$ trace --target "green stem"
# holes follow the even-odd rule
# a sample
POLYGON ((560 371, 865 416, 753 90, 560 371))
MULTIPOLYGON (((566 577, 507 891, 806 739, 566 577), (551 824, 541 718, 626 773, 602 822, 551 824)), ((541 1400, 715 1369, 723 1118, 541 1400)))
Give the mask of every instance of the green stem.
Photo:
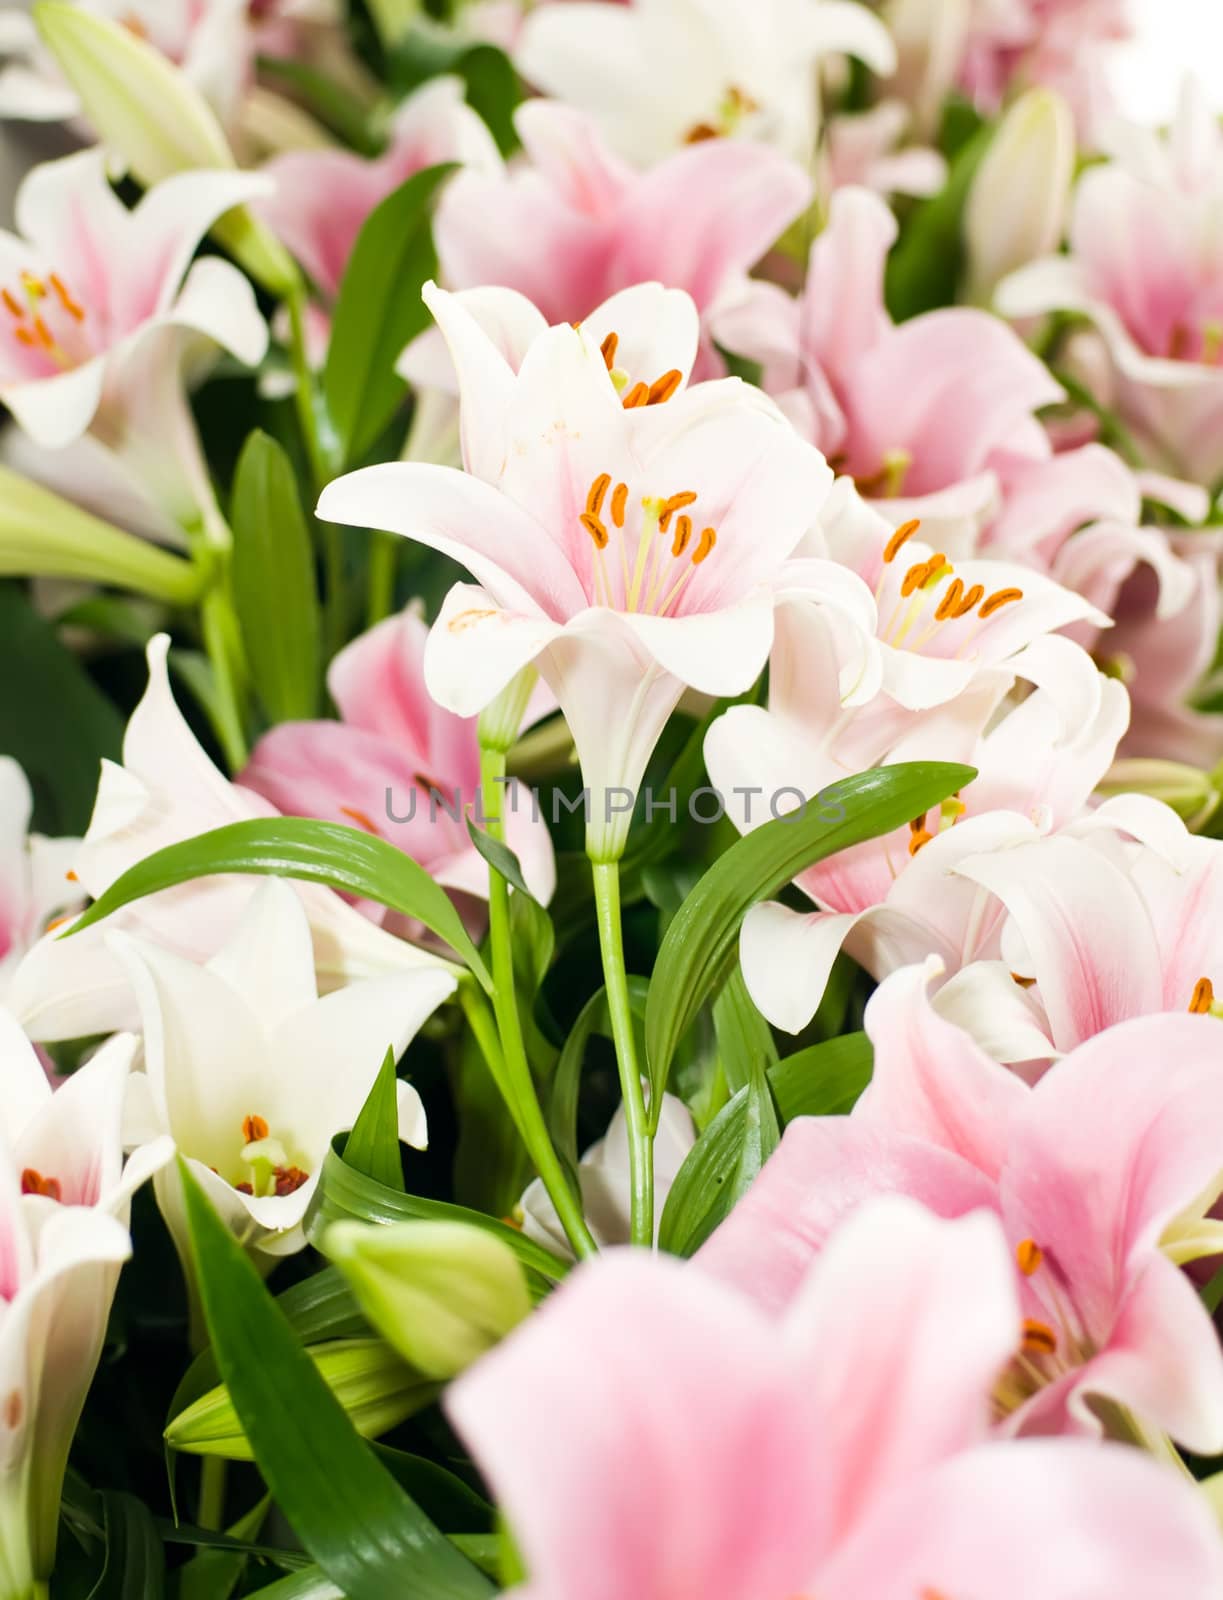
POLYGON ((631 1241, 639 1246, 652 1247, 654 1235, 654 1200, 653 1137, 649 1128, 635 1039, 624 957, 621 917, 619 862, 592 862, 596 910, 607 1000, 618 1064, 629 1143, 631 1186, 631 1241))
POLYGON ((200 621, 205 650, 212 668, 216 692, 213 714, 214 726, 231 773, 236 775, 246 764, 248 753, 241 710, 242 700, 236 663, 240 643, 235 616, 222 578, 205 593, 200 605, 200 621))
MULTIPOLYGON (((494 986, 494 1007, 500 1043, 500 1074, 492 1060, 488 1063, 500 1085, 516 1124, 578 1259, 597 1254, 597 1247, 551 1139, 539 1101, 526 1052, 515 990, 508 887, 505 879, 489 865, 489 928, 494 986)), ((504 790, 497 780, 505 776, 505 752, 481 747, 482 810, 489 833, 500 840, 503 834, 500 811, 504 790)))
MULTIPOLYGON (((334 475, 335 466, 321 429, 315 375, 310 365, 306 342, 305 317, 306 291, 300 282, 285 299, 290 321, 290 352, 295 379, 294 394, 299 424, 307 454, 314 491, 318 495, 334 475)), ((324 523, 322 527, 322 549, 326 581, 324 601, 324 635, 328 659, 345 643, 347 623, 342 531, 336 524, 324 523)))
POLYGON ((227 1470, 228 1463, 223 1457, 205 1456, 201 1458, 201 1472, 198 1511, 198 1526, 209 1531, 221 1531, 225 1525, 224 1517, 227 1470))
POLYGON ((394 608, 394 596, 398 545, 394 535, 376 532, 371 535, 368 571, 367 626, 372 627, 390 615, 394 608))

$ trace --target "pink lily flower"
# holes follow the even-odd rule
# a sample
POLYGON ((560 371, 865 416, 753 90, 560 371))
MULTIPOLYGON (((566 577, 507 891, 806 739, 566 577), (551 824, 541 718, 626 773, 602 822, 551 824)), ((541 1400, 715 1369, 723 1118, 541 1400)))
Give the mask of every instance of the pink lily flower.
POLYGON ((0 757, 0 997, 6 993, 8 983, 25 953, 46 929, 48 922, 81 896, 69 874, 80 842, 74 839, 51 839, 28 831, 34 803, 30 787, 18 763, 10 757, 0 757))
POLYGON ((215 502, 183 389, 182 366, 189 351, 197 367, 200 347, 220 347, 253 366, 262 359, 268 334, 248 281, 233 265, 217 257, 191 259, 208 226, 232 207, 264 192, 265 179, 237 172, 192 172, 175 175, 150 190, 130 212, 110 189, 100 148, 36 167, 23 182, 16 201, 17 234, 0 233, 0 400, 54 468, 55 454, 88 438, 93 449, 107 455, 114 478, 130 486, 182 527, 208 522, 215 502))
POLYGON ((131 1254, 128 1224, 131 1195, 174 1155, 168 1139, 142 1146, 123 1164, 123 1112, 136 1040, 117 1036, 53 1093, 33 1048, 6 1012, 0 1012, 0 1591, 13 1595, 40 1594, 54 1562, 61 1490, 70 1444, 102 1350, 109 1311, 121 1265, 131 1254))
POLYGON ((985 1442, 990 1387, 1019 1339, 1019 1315, 1003 1241, 988 1215, 947 1222, 893 1199, 846 1223, 782 1317, 770 1319, 734 1288, 673 1261, 620 1252, 580 1268, 540 1311, 450 1387, 445 1406, 510 1520, 529 1574, 514 1600, 672 1600, 699 1594, 705 1600, 911 1600, 938 1595, 1013 1600, 1039 1593, 1076 1595, 1076 1600, 1134 1600, 1169 1582, 1185 1600, 1206 1600, 1222 1569, 1218 1535, 1202 1502, 1182 1480, 1131 1450, 1065 1441, 985 1442))
MULTIPOLYGON (((158 634, 148 645, 149 685, 125 732, 122 766, 104 760, 91 823, 72 862, 82 891, 96 898, 126 870, 160 848, 232 822, 277 814, 262 795, 226 779, 203 749, 173 700, 167 669, 168 637, 158 634)), ((257 885, 255 879, 212 877, 165 890, 66 940, 60 927, 30 948, 13 976, 6 1002, 32 1039, 76 1038, 139 1025, 128 977, 107 944, 112 929, 133 933, 187 960, 206 963, 234 932, 257 885)), ((307 909, 320 985, 328 991, 360 978, 430 966, 451 970, 438 957, 382 929, 334 891, 303 883, 294 886, 307 909)))
POLYGON ((597 3, 546 6, 530 13, 520 37, 514 60, 525 78, 545 93, 592 112, 612 148, 643 169, 680 147, 732 135, 769 142, 798 160, 809 163, 817 143, 819 100, 817 69, 822 56, 852 54, 882 76, 894 69, 896 53, 886 26, 865 7, 846 0, 759 0, 747 11, 734 0, 701 0, 695 8, 681 0, 631 0, 621 7, 597 3))
POLYGON ((398 109, 390 127, 386 151, 373 160, 339 149, 293 151, 273 158, 261 172, 276 188, 254 208, 304 266, 327 305, 333 302, 361 227, 378 203, 419 171, 441 163, 460 162, 494 177, 503 167, 495 142, 478 114, 466 104, 461 79, 440 76, 407 97, 398 109))
POLYGON ((840 1219, 879 1193, 902 1192, 951 1217, 987 1205, 1001 1218, 1024 1315, 1023 1345, 994 1392, 1000 1421, 1008 1432, 1098 1434, 1104 1429, 1159 1428, 1193 1451, 1211 1455, 1223 1447, 1223 1354, 1209 1315, 1177 1262, 1187 1256, 1174 1245, 1182 1217, 1197 1223, 1223 1183, 1218 1144, 1223 1098, 1214 1019, 1183 1015, 1140 1018, 1110 1029, 1056 1063, 1033 1088, 986 1056, 969 1035, 937 1014, 926 995, 937 959, 886 979, 868 1005, 867 1028, 875 1048, 874 1080, 850 1117, 794 1120, 758 1181, 697 1257, 700 1264, 776 1308, 798 1296, 812 1257, 835 1243, 840 1219))
MULTIPOLYGON (((261 737, 238 781, 287 815, 306 815, 358 826, 399 845, 443 885, 485 900, 488 890, 488 866, 472 844, 463 820, 480 794, 479 751, 474 719, 455 717, 432 700, 425 687, 423 663, 429 628, 412 610, 381 623, 341 651, 328 670, 328 688, 343 720, 285 723, 261 737)), ((548 828, 519 784, 508 788, 503 808, 507 842, 519 857, 529 889, 545 904, 555 888, 555 864, 548 828)), ((380 906, 371 910, 380 921, 386 914, 380 906)))
POLYGON ((713 335, 724 348, 761 363, 763 387, 775 396, 800 433, 818 446, 838 470, 853 477, 863 494, 884 501, 897 523, 920 516, 944 549, 965 553, 946 542, 945 523, 977 529, 997 507, 996 463, 1003 453, 1042 460, 1051 454, 1050 442, 1033 412, 1064 397, 1045 366, 997 319, 981 311, 953 306, 893 325, 883 303, 883 267, 898 227, 885 202, 868 190, 850 187, 833 193, 827 226, 813 244, 804 294, 796 301, 773 285, 757 284, 713 318, 713 335))
MULTIPOLYGON (((774 151, 738 142, 710 141, 673 154, 642 175, 635 172, 610 151, 587 114, 538 99, 519 106, 514 118, 529 164, 501 174, 469 169, 457 174, 439 201, 434 230, 442 280, 455 290, 497 285, 517 290, 533 302, 549 324, 581 321, 616 291, 650 280, 687 291, 703 315, 721 298, 738 293, 750 269, 808 204, 813 186, 801 169, 774 151)), ((711 349, 705 361, 718 365, 711 349)))
POLYGON ((851 848, 804 872, 796 883, 817 909, 803 913, 771 901, 752 908, 742 928, 740 952, 745 980, 756 1004, 775 1026, 798 1033, 819 1006, 835 958, 843 947, 876 978, 936 951, 952 974, 969 963, 996 956, 1001 913, 995 900, 953 869, 962 861, 1062 827, 1076 819, 1111 764, 1129 716, 1125 689, 1094 671, 1080 648, 1060 639, 1046 664, 1055 679, 1068 659, 1081 657, 1089 672, 1084 698, 1068 705, 1063 684, 1039 689, 999 719, 996 711, 1015 681, 1012 673, 992 671, 938 709, 914 715, 881 696, 858 710, 843 711, 835 694, 836 643, 822 618, 788 607, 771 662, 769 707, 734 706, 711 726, 705 745, 706 767, 742 832, 769 819, 765 802, 749 796, 796 790, 813 797, 849 773, 887 761, 935 758, 970 762, 980 774, 960 795, 896 832, 851 848))
POLYGON ((1012 1037, 1006 1024, 1013 1007, 998 1007, 995 987, 976 983, 971 968, 960 975, 956 1020, 980 1038, 980 1011, 993 1012, 989 1024, 992 1048, 1007 1060, 1031 1060, 1034 1020, 1047 1042, 1036 1056, 1054 1057, 1127 1019, 1160 1012, 1212 1012, 1216 981, 1223 997, 1223 842, 1191 835, 1174 812, 1154 801, 1124 797, 1105 805, 1075 831, 958 862, 953 870, 990 893, 1006 910, 1009 920, 1001 939, 1006 961, 1025 982, 1021 1042, 1012 1037), (1113 829, 1138 832, 1147 842, 1120 843, 1113 829), (1091 926, 1092 938, 1082 940, 1082 929, 1091 926))
POLYGON ((1080 310, 1093 321, 1102 348, 1105 386, 1098 399, 1118 412, 1154 465, 1212 488, 1223 474, 1223 374, 1218 368, 1223 345, 1223 248, 1219 243, 1223 198, 1223 135, 1199 85, 1187 81, 1175 122, 1165 139, 1135 127, 1124 130, 1117 159, 1087 169, 1077 186, 1070 227, 1070 254, 1037 261, 1012 276, 1000 287, 996 303, 1005 316, 1027 317, 1055 310, 1080 310))
POLYGON ((832 482, 821 455, 799 439, 762 395, 734 380, 685 387, 697 347, 698 317, 690 297, 649 284, 619 296, 580 326, 552 327, 534 340, 516 373, 476 318, 452 297, 430 285, 425 296, 449 344, 459 377, 465 472, 416 462, 372 466, 340 479, 323 491, 318 513, 326 519, 399 532, 459 559, 479 582, 452 588, 430 635, 424 666, 432 697, 461 717, 479 712, 525 667, 533 663, 553 691, 572 731, 591 801, 587 814, 587 848, 597 861, 617 860, 626 840, 632 800, 658 737, 687 686, 712 695, 738 693, 758 677, 773 642, 773 611, 781 595, 805 592, 845 613, 849 627, 869 628, 870 601, 859 579, 831 563, 790 559, 832 482))
POLYGON ((822 152, 821 193, 830 194, 834 189, 851 186, 863 187, 885 196, 897 194, 924 198, 938 193, 947 179, 947 165, 941 154, 928 146, 906 146, 911 120, 909 109, 899 101, 890 99, 882 101, 866 111, 832 117, 827 123, 822 152))

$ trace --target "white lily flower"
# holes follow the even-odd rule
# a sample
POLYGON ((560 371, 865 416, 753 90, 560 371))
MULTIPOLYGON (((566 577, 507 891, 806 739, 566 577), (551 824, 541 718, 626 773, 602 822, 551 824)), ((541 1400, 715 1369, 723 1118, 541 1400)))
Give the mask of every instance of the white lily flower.
POLYGON ((138 1148, 124 1166, 122 1133, 125 1101, 136 1040, 118 1035, 54 1092, 31 1045, 7 1013, 0 1012, 0 1594, 39 1597, 53 1566, 62 1482, 72 1438, 102 1349, 110 1307, 121 1266, 132 1252, 127 1226, 132 1193, 173 1155, 172 1141, 162 1138, 138 1148))
POLYGON ((896 67, 896 51, 886 26, 864 6, 843 0, 720 0, 629 0, 628 4, 579 3, 539 7, 527 17, 514 55, 522 74, 543 91, 593 113, 614 148, 641 167, 688 142, 727 134, 761 139, 808 163, 814 158, 819 116, 818 63, 829 54, 849 54, 884 76, 896 67))
POLYGON ((68 838, 53 839, 28 832, 34 804, 30 786, 19 764, 9 756, 0 757, 0 1000, 21 960, 51 920, 81 895, 69 875, 80 841, 68 838))
MULTIPOLYGON (((354 1124, 389 1048, 399 1057, 428 1016, 455 990, 455 979, 438 967, 371 979, 318 998, 308 917, 290 885, 272 878, 258 888, 235 934, 205 966, 197 965, 144 939, 113 931, 108 941, 130 976, 143 1020, 145 1075, 130 1131, 170 1133, 195 1177, 238 1239, 265 1262, 304 1247, 303 1219, 333 1137, 354 1124)), ((180 1182, 176 1168, 156 1178, 156 1194, 191 1283, 190 1247, 180 1182)), ((420 1149, 428 1143, 424 1108, 414 1087, 398 1085, 399 1133, 404 1141, 420 1149)))

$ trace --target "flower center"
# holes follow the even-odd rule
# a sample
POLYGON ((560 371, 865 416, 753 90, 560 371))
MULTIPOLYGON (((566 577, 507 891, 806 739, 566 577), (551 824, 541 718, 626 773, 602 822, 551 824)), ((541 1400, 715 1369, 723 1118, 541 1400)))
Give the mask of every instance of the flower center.
MULTIPOLYGON (((981 624, 1001 609, 1024 598, 1024 590, 1010 585, 987 594, 983 585, 977 582, 967 588, 942 551, 910 564, 901 580, 899 597, 885 627, 880 630, 881 642, 918 652, 948 623, 962 620, 975 611, 977 622, 970 624, 956 651, 956 656, 963 656, 981 624), (910 637, 918 622, 927 622, 917 637, 910 637), (925 619, 933 602, 932 620, 925 619)), ((903 548, 921 525, 916 519, 901 524, 888 540, 883 552, 884 567, 875 589, 876 604, 880 600, 888 572, 903 548)))
POLYGON ((746 117, 760 109, 759 103, 748 93, 736 85, 731 85, 726 90, 712 120, 695 123, 685 135, 685 142, 690 144, 735 134, 746 117))
POLYGON ((11 321, 10 332, 15 341, 25 349, 41 353, 55 367, 65 370, 78 364, 84 357, 82 326, 87 318, 86 309, 72 294, 59 273, 52 272, 45 279, 27 270, 20 274, 20 293, 8 287, 0 288, 0 300, 11 321))
POLYGON ((1051 1255, 1032 1238, 1024 1238, 1015 1248, 1016 1265, 1024 1279, 1039 1283, 1040 1314, 1023 1317, 1020 1347, 995 1387, 994 1401, 1000 1416, 1016 1410, 1040 1390, 1088 1360, 1096 1348, 1081 1318, 1075 1312, 1067 1283, 1051 1255))
POLYGON ((606 336, 600 347, 609 375, 625 409, 634 409, 644 406, 664 403, 671 398, 680 386, 683 376, 679 369, 670 369, 650 384, 642 380, 632 383, 630 373, 615 364, 620 335, 613 331, 606 336))
POLYGON ((249 1179, 234 1184, 236 1191, 253 1197, 283 1197, 293 1193, 308 1181, 309 1174, 299 1166, 291 1162, 282 1140, 271 1136, 267 1121, 261 1115, 251 1114, 244 1117, 241 1128, 243 1143, 239 1158, 251 1174, 249 1179))
POLYGON ((664 498, 646 497, 640 501, 641 517, 630 507, 629 488, 623 481, 612 486, 612 475, 602 472, 592 483, 580 521, 596 549, 592 571, 596 603, 617 610, 665 616, 676 603, 698 567, 713 553, 717 543, 717 531, 710 525, 695 533, 696 524, 688 511, 698 500, 696 491, 686 490, 664 498), (637 521, 636 546, 630 563, 628 521, 637 521), (613 542, 619 557, 618 564, 606 554, 613 542))
POLYGON ((62 1199, 62 1186, 57 1178, 44 1176, 35 1169, 27 1168, 21 1173, 21 1194, 42 1196, 57 1202, 62 1199))
POLYGON ((1173 327, 1169 342, 1168 359, 1217 366, 1223 352, 1223 322, 1216 318, 1211 318, 1196 326, 1179 323, 1173 327))
POLYGON ((930 811, 909 822, 910 835, 908 849, 910 856, 916 856, 922 848, 938 835, 948 830, 961 820, 968 808, 957 793, 941 802, 932 832, 928 825, 931 818, 930 811))
POLYGON ((1209 977, 1203 976, 1197 980, 1187 1010, 1192 1014, 1209 1015, 1223 1018, 1223 1001, 1217 1001, 1212 981, 1209 977))

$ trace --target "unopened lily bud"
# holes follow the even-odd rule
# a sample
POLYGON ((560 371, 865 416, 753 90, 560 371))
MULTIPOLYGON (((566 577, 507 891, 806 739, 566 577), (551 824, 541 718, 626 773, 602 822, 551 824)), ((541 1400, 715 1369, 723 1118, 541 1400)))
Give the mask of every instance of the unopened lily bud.
MULTIPOLYGON (((433 1401, 438 1386, 406 1366, 399 1356, 380 1339, 353 1339, 325 1343, 310 1348, 307 1352, 361 1436, 377 1438, 433 1401)), ((226 1386, 219 1385, 184 1409, 166 1427, 164 1437, 170 1448, 179 1452, 238 1460, 253 1460, 253 1453, 226 1386)))
POLYGON ((1220 774, 1207 772, 1187 764, 1152 758, 1125 758, 1115 762, 1098 788, 1105 797, 1127 793, 1141 793, 1163 802, 1176 812, 1192 831, 1204 827, 1218 808, 1221 796, 1217 784, 1220 774))
MULTIPOLYGON (((64 0, 41 0, 32 8, 36 26, 102 141, 146 188, 175 173, 194 169, 231 169, 237 164, 218 119, 198 90, 169 59, 124 25, 64 0)), ((272 233, 243 206, 231 210, 213 226, 212 234, 264 288, 284 297, 300 279, 293 260, 272 233)))
POLYGON ((322 1248, 344 1273, 365 1316, 406 1361, 435 1379, 448 1379, 462 1371, 508 1334, 531 1310, 524 1269, 510 1248, 484 1229, 461 1223, 416 1221, 385 1226, 348 1222, 335 1223, 326 1233, 322 1248))
POLYGON ((1020 97, 1003 118, 973 178, 964 213, 964 233, 967 255, 967 295, 975 303, 988 304, 1002 279, 1025 264, 1056 249, 1063 234, 1075 165, 1076 145, 1073 116, 1067 103, 1052 90, 1038 87, 1020 97))

